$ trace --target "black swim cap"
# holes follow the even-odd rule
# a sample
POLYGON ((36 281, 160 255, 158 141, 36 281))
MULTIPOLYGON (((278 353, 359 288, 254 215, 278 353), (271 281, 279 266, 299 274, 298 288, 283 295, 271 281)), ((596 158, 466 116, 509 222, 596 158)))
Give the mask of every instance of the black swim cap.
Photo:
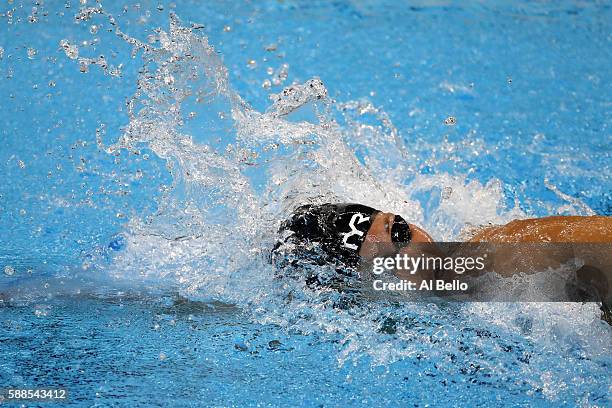
POLYGON ((308 244, 315 244, 322 250, 326 257, 325 261, 339 261, 348 266, 356 266, 359 260, 359 250, 371 225, 374 217, 378 210, 364 205, 343 203, 339 204, 306 205, 298 207, 289 218, 282 224, 279 232, 290 232, 291 234, 288 238, 295 244, 301 245, 308 244))

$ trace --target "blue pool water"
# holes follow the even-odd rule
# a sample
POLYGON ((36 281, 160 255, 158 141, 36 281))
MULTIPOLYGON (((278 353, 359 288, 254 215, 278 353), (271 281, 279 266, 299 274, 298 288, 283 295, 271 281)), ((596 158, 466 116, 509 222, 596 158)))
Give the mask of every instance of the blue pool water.
POLYGON ((93 1, 27 2, 16 0, 0 5, 0 105, 2 118, 0 158, 0 387, 66 387, 74 406, 610 406, 611 328, 600 320, 597 305, 560 303, 475 303, 457 304, 362 302, 341 310, 331 306, 340 295, 277 279, 266 257, 279 223, 291 208, 312 197, 356 201, 395 212, 431 231, 437 240, 457 239, 465 227, 526 217, 559 214, 611 214, 610 150, 612 47, 610 33, 612 14, 609 2, 388 2, 370 1, 152 2, 99 4, 93 1))

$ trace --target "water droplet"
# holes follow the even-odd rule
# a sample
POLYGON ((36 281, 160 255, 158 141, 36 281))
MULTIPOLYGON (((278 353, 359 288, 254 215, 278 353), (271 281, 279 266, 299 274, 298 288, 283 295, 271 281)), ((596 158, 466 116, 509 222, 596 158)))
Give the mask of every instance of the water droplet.
POLYGON ((288 73, 289 65, 285 63, 284 63, 274 72, 274 76, 272 79, 272 84, 276 86, 280 85, 281 84, 285 81, 286 81, 288 77, 288 73))
POLYGON ((448 116, 444 121, 444 124, 448 126, 454 126, 456 123, 456 118, 452 116, 448 116))
POLYGON ((21 216, 25 216, 27 213, 25 209, 20 209, 19 213, 21 216))
POLYGON ((111 66, 110 70, 109 71, 109 75, 115 77, 121 77, 122 73, 121 69, 123 65, 124 64, 121 64, 117 67, 111 66))
POLYGON ((4 271, 5 275, 10 276, 14 275, 15 271, 13 267, 10 265, 8 265, 4 267, 4 271))
POLYGON ((3 59, 4 53, 4 48, 2 47, 0 47, 0 60, 3 59))
POLYGON ((271 88, 272 84, 270 80, 269 79, 265 79, 267 80, 264 80, 262 84, 262 88, 267 89, 271 88))
POLYGON ((442 199, 449 199, 451 196, 453 191, 451 186, 445 186, 442 191, 441 195, 442 199))
POLYGON ((47 306, 41 305, 43 306, 38 305, 40 306, 36 306, 34 313, 36 317, 44 317, 48 315, 49 307, 47 306))
POLYGON ((60 41, 60 45, 63 49, 66 55, 71 59, 77 59, 79 55, 79 51, 77 46, 75 45, 70 44, 67 40, 63 39, 60 41))
POLYGON ((175 79, 174 78, 172 75, 168 75, 164 77, 164 82, 165 84, 170 86, 170 85, 174 84, 175 79))
POLYGON ((232 30, 231 26, 227 25, 225 25, 223 29, 224 32, 230 32, 232 30))
POLYGON ((253 69, 257 67, 257 62, 254 60, 252 59, 247 62, 247 65, 249 69, 253 69))
POLYGON ((159 357, 160 360, 163 361, 167 359, 167 355, 163 352, 160 352, 159 357))
POLYGON ((18 160, 18 166, 22 169, 24 169, 26 167, 24 162, 22 160, 18 160))
POLYGON ((54 88, 56 85, 55 81, 50 81, 48 84, 49 87, 54 88))
POLYGON ((274 71, 274 68, 270 67, 268 67, 266 71, 268 75, 273 75, 274 71))
POLYGON ((512 77, 509 76, 507 79, 508 84, 512 84, 512 77))
POLYGON ((193 111, 189 112, 189 115, 188 115, 190 119, 192 119, 196 117, 197 115, 197 113, 193 111))
POLYGON ((34 59, 34 58, 37 54, 37 50, 33 48, 28 48, 27 50, 27 54, 29 59, 34 59))
POLYGON ((91 34, 95 35, 98 31, 99 27, 98 26, 94 24, 95 25, 91 25, 89 30, 91 34))
POLYGON ((267 45, 265 48, 266 51, 272 52, 277 50, 277 44, 274 43, 267 45))
POLYGON ((163 11, 164 9, 164 8, 163 4, 158 4, 157 9, 159 11, 163 11))

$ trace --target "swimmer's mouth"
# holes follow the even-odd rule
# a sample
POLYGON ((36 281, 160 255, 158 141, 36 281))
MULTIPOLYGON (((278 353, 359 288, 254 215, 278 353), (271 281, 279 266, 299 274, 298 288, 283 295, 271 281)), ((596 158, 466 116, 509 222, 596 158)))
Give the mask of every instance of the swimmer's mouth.
POLYGON ((411 240, 412 236, 408 223, 399 215, 395 215, 394 222, 392 226, 391 233, 391 238, 392 242, 408 244, 411 240))

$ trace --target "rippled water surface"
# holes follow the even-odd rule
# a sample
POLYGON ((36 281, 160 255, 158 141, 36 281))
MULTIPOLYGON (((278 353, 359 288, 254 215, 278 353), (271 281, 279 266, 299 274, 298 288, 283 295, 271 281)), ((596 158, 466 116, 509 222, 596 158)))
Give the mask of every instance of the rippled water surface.
POLYGON ((267 258, 280 222, 294 207, 306 201, 355 201, 397 213, 429 230, 437 240, 456 240, 467 227, 529 216, 611 214, 610 149, 612 41, 610 2, 377 2, 373 1, 151 2, 102 4, 93 1, 23 2, 16 0, 0 4, 0 176, 0 387, 67 387, 72 405, 171 406, 495 406, 609 406, 612 329, 600 319, 597 304, 531 303, 442 304, 369 300, 346 304, 343 293, 306 289, 301 281, 279 279, 267 258))

